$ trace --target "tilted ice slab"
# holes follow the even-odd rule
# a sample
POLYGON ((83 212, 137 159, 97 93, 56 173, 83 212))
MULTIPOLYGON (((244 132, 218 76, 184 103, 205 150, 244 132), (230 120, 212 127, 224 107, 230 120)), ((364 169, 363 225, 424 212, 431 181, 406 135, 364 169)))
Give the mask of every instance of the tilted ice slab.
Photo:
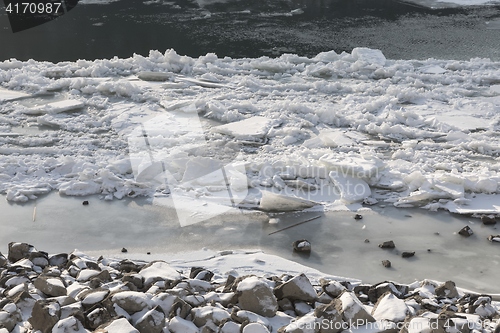
POLYGON ((85 105, 81 101, 75 100, 64 100, 62 101, 55 102, 27 109, 23 112, 26 114, 33 115, 49 114, 53 114, 70 111, 80 109, 85 105))
POLYGON ((250 118, 243 120, 223 125, 218 126, 213 128, 213 131, 229 135, 241 140, 248 140, 252 141, 256 140, 260 140, 264 138, 275 121, 259 116, 255 116, 250 118))
MULTIPOLYGON (((201 209, 213 203, 234 209, 242 205, 258 207, 265 191, 284 195, 288 199, 299 198, 326 205, 381 201, 401 206, 417 206, 466 212, 476 199, 473 193, 499 194, 500 172, 500 64, 487 60, 455 61, 435 60, 417 61, 389 60, 378 50, 358 48, 351 53, 324 52, 312 58, 288 54, 275 58, 238 59, 220 58, 213 54, 195 58, 180 56, 172 50, 161 53, 153 50, 147 58, 139 55, 124 59, 67 62, 55 65, 49 63, 4 61, 0 66, 5 72, 1 86, 37 96, 48 91, 56 91, 54 98, 62 101, 37 106, 41 101, 28 97, 18 100, 5 100, 0 105, 0 190, 12 201, 26 201, 52 190, 68 195, 98 194, 107 199, 156 194, 157 198, 179 196, 179 205, 189 211, 189 200, 200 200, 191 206, 201 209), (51 79, 41 74, 54 71, 64 74, 51 79), (162 82, 143 81, 158 76, 150 73, 161 73, 162 82), (38 128, 16 136, 19 128, 38 128), (355 185, 361 192, 349 189, 349 184, 355 185), (28 85, 26 76, 33 78, 28 85)), ((198 216, 206 216, 211 207, 198 216)), ((487 211, 497 211, 492 205, 487 211)))
POLYGON ((0 87, 0 103, 8 101, 16 100, 17 99, 26 98, 30 96, 31 95, 22 92, 5 89, 0 87))

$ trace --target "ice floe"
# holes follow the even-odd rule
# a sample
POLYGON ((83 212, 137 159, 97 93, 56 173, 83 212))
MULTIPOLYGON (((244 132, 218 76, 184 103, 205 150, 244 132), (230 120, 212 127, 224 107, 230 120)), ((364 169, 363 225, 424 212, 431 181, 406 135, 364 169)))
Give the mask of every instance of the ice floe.
POLYGON ((138 55, 125 59, 83 60, 53 64, 45 62, 8 60, 1 63, 0 98, 0 190, 11 201, 26 201, 53 190, 66 195, 100 194, 106 200, 127 196, 150 195, 161 205, 167 196, 187 210, 186 221, 191 217, 188 201, 199 200, 193 207, 207 207, 200 216, 208 216, 212 204, 221 204, 232 209, 245 205, 266 210, 309 207, 311 202, 333 209, 363 202, 386 202, 401 206, 417 206, 466 214, 477 212, 500 214, 495 202, 500 183, 500 64, 483 58, 466 61, 442 60, 389 60, 378 50, 357 47, 350 53, 324 52, 312 58, 289 54, 276 58, 232 59, 209 54, 196 58, 178 55, 175 51, 151 51, 148 57, 138 55), (493 203, 481 203, 486 195, 493 203))

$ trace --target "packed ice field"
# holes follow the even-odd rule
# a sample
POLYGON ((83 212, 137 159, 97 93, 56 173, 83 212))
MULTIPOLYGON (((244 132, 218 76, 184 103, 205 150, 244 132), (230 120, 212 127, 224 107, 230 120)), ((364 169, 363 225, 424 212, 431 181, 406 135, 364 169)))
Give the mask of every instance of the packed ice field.
POLYGON ((277 58, 233 59, 210 54, 196 58, 179 55, 173 50, 151 51, 148 57, 135 54, 131 58, 53 63, 48 62, 7 60, 0 63, 0 191, 10 202, 26 202, 53 190, 65 195, 100 195, 105 201, 145 195, 158 199, 174 197, 175 205, 185 203, 192 208, 195 198, 201 208, 209 205, 282 210, 315 207, 311 209, 359 209, 361 205, 390 204, 400 207, 422 207, 433 210, 442 209, 465 214, 500 214, 498 195, 500 176, 500 63, 479 58, 468 61, 440 60, 389 60, 378 50, 358 47, 350 53, 323 52, 312 58, 289 54, 277 58))

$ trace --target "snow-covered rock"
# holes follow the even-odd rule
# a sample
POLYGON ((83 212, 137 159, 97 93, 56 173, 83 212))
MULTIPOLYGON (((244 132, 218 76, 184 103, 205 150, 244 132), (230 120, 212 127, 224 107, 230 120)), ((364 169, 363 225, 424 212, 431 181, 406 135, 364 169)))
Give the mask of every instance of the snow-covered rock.
POLYGON ((238 301, 242 309, 250 311, 263 316, 270 317, 274 316, 278 308, 277 300, 271 287, 264 281, 257 277, 253 276, 244 279, 237 285, 238 301))

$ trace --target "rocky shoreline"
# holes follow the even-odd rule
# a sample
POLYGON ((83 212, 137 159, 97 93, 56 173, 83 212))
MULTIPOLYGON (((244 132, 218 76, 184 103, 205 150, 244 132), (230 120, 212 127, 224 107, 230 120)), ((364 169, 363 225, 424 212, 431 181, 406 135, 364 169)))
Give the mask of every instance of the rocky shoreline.
POLYGON ((500 303, 498 297, 468 292, 456 287, 452 280, 442 283, 426 280, 405 285, 387 281, 372 285, 328 278, 310 279, 305 274, 264 276, 231 274, 225 275, 216 274, 200 265, 185 271, 179 271, 166 262, 158 260, 149 262, 137 260, 90 257, 78 251, 50 255, 26 243, 10 243, 7 256, 0 254, 0 333, 16 332, 68 333, 72 332, 129 333, 189 333, 193 332, 248 333, 272 332, 291 333, 321 332, 406 333, 500 333, 500 303))

